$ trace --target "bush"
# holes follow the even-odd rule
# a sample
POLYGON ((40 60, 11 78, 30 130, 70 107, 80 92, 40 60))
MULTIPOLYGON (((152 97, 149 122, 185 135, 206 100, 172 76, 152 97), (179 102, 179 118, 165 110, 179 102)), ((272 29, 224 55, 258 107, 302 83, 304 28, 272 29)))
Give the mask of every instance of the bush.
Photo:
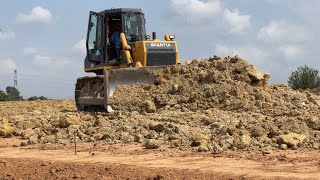
POLYGON ((310 67, 309 68, 306 64, 305 66, 300 66, 296 71, 292 72, 291 77, 290 75, 288 83, 291 88, 296 89, 310 89, 318 87, 320 87, 320 80, 319 71, 310 67))
POLYGON ((5 92, 4 92, 0 90, 0 101, 7 101, 8 99, 8 97, 5 92))
POLYGON ((43 96, 41 96, 40 95, 39 100, 47 100, 49 99, 43 96))
POLYGON ((39 99, 38 97, 34 96, 29 98, 28 97, 28 101, 35 101, 39 99))
POLYGON ((47 98, 43 96, 37 97, 38 96, 35 96, 28 98, 28 101, 32 101, 41 100, 49 100, 47 98))

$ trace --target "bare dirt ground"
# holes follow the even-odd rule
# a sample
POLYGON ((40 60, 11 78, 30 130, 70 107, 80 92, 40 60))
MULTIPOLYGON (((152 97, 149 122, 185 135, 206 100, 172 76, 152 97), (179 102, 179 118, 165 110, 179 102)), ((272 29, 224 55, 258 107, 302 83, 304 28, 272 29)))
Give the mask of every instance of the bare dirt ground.
POLYGON ((123 144, 115 145, 95 145, 92 143, 87 143, 78 145, 77 155, 74 155, 74 147, 71 145, 36 145, 24 147, 17 147, 22 141, 18 139, 0 139, 0 178, 3 179, 320 179, 320 152, 308 150, 292 151, 277 151, 270 154, 263 154, 260 152, 237 152, 231 151, 216 155, 176 149, 165 147, 154 150, 148 150, 139 145, 127 145, 123 144))
MULTIPOLYGON (((112 113, 90 113, 77 111, 74 100, 65 100, 6 102, 0 102, 0 179, 320 179, 320 96, 314 91, 296 91, 284 84, 276 84, 268 85, 269 73, 264 73, 238 56, 222 58, 215 56, 201 61, 195 60, 188 66, 174 66, 165 70, 152 85, 137 84, 133 86, 118 86, 109 103, 116 111, 112 113), (73 143, 75 137, 78 143, 78 154, 74 156, 73 143)), ((88 94, 95 93, 90 90, 88 94)))

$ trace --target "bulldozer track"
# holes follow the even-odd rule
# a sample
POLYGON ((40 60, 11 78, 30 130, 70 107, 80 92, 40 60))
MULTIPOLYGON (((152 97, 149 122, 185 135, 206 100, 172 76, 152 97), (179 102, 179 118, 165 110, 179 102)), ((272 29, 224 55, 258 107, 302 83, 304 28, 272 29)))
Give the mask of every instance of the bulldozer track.
POLYGON ((89 98, 87 99, 93 98, 91 99, 98 98, 104 98, 105 95, 103 90, 101 93, 97 93, 98 91, 104 83, 104 78, 101 74, 96 76, 88 76, 77 79, 77 81, 75 89, 75 96, 76 106, 78 110, 78 111, 93 112, 107 112, 103 104, 99 105, 82 104, 79 101, 80 98, 89 98))

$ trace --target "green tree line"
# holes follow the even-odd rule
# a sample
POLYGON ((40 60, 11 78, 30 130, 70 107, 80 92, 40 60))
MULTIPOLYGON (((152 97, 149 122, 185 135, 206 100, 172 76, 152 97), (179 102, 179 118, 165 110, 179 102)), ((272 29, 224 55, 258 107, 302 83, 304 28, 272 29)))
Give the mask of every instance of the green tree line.
MULTIPOLYGON (((0 101, 21 101, 25 100, 22 96, 21 96, 19 91, 18 89, 14 87, 8 86, 5 91, 0 90, 0 101)), ((25 99, 31 101, 40 100, 47 100, 47 98, 43 96, 37 97, 38 96, 34 96, 32 97, 31 97, 27 99, 25 99)))

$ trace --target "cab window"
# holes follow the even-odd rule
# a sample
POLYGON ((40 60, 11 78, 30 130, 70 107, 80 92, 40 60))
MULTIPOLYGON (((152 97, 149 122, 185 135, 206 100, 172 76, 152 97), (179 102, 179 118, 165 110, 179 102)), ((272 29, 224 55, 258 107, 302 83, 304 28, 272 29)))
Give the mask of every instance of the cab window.
POLYGON ((127 40, 133 42, 141 39, 140 20, 140 16, 138 15, 134 15, 134 14, 132 15, 125 15, 124 18, 124 28, 127 40))
POLYGON ((88 45, 89 52, 91 52, 98 48, 96 47, 101 44, 102 40, 102 25, 101 18, 97 17, 99 16, 95 14, 92 14, 90 20, 89 28, 88 45))

